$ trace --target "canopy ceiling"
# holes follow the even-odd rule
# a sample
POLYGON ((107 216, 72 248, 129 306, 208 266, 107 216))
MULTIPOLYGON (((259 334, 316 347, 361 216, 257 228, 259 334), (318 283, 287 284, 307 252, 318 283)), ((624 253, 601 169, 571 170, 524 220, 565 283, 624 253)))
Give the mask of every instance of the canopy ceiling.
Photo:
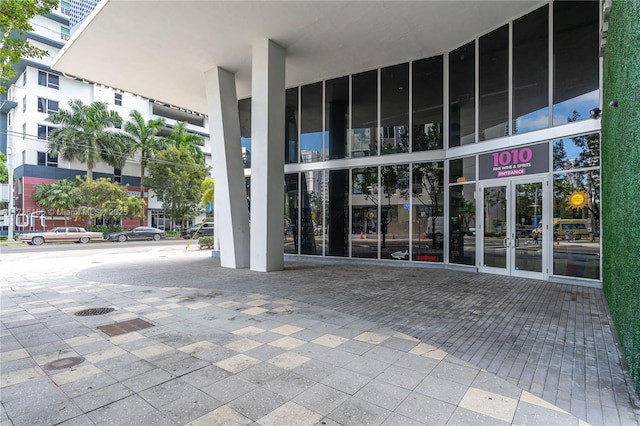
POLYGON ((258 39, 268 37, 286 49, 286 83, 288 87, 439 54, 451 50, 481 34, 496 28, 546 2, 533 0, 499 1, 477 0, 469 1, 283 1, 152 1, 108 0, 102 2, 84 22, 54 60, 53 68, 71 75, 198 112, 207 114, 203 73, 217 65, 235 73, 239 99, 250 96, 251 86, 251 46, 258 39))

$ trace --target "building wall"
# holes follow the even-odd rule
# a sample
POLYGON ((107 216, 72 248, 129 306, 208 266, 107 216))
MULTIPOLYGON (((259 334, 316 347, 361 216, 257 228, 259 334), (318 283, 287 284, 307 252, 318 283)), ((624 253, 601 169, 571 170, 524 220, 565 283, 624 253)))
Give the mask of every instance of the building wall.
MULTIPOLYGON (((553 2, 443 54, 286 89, 287 122, 285 180, 285 253, 441 263, 500 273, 536 272, 537 276, 598 285, 601 278, 600 233, 600 121, 590 118, 590 110, 600 105, 599 10, 597 2, 553 2), (515 182, 519 174, 533 175, 539 182, 515 197, 494 194, 482 204, 484 188, 505 188, 512 180, 522 188, 523 181, 515 182), (588 234, 567 235, 552 245, 554 219, 580 220, 588 234), (585 205, 571 207, 568 203, 570 194, 587 192, 585 205), (504 261, 504 244, 519 248, 503 268, 499 263, 504 261), (528 233, 543 221, 540 239, 528 233), (509 220, 499 217, 509 203, 516 206, 509 208, 509 220), (514 162, 513 152, 528 153, 514 162), (499 157, 502 175, 494 171, 499 157), (534 165, 526 170, 514 163, 528 164, 534 165), (517 203, 504 202, 519 197, 517 203)), ((243 133, 250 150, 250 128, 243 133)))
POLYGON ((638 276, 640 269, 640 211, 636 202, 640 189, 639 173, 640 165, 640 53, 638 47, 640 43, 640 0, 612 1, 607 42, 604 55, 603 110, 602 114, 603 140, 602 150, 603 162, 603 232, 605 237, 603 248, 603 286, 615 327, 635 389, 640 394, 640 280, 638 276), (617 99, 618 107, 614 108, 608 105, 613 99, 617 99))

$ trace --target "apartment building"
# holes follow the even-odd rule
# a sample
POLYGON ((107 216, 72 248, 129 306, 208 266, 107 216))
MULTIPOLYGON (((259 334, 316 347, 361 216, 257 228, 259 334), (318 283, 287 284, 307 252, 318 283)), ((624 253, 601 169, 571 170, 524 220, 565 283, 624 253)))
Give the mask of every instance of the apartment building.
MULTIPOLYGON (((15 214, 20 215, 14 225, 14 231, 49 228, 63 223, 64 217, 42 214, 31 196, 36 185, 66 179, 71 179, 86 174, 86 165, 76 162, 68 162, 51 156, 48 152, 48 137, 54 126, 46 120, 49 114, 67 108, 69 100, 80 99, 85 105, 97 101, 106 103, 110 109, 116 112, 126 121, 133 110, 139 111, 145 119, 163 118, 168 126, 160 130, 160 135, 170 135, 172 126, 179 121, 185 121, 189 132, 202 136, 205 140, 202 149, 207 163, 212 165, 207 116, 165 103, 160 100, 146 98, 111 87, 89 81, 78 76, 70 76, 52 69, 51 62, 70 37, 70 18, 77 24, 96 5, 83 2, 68 3, 62 0, 59 8, 44 16, 35 16, 31 21, 33 31, 26 37, 33 45, 49 51, 49 55, 41 59, 22 60, 17 66, 17 76, 7 84, 7 94, 0 99, 0 150, 8 155, 8 166, 13 172, 12 191, 4 190, 6 202, 12 197, 15 214)), ((97 164, 94 170, 94 178, 104 177, 128 186, 128 193, 139 196, 141 183, 139 156, 129 157, 122 169, 116 169, 104 163, 97 164)), ((170 227, 170 219, 165 217, 161 202, 154 193, 145 191, 147 206, 146 218, 149 226, 170 227)), ((9 225, 9 209, 0 214, 2 230, 7 233, 9 225)), ((139 219, 125 218, 122 225, 126 227, 139 224, 139 219)))

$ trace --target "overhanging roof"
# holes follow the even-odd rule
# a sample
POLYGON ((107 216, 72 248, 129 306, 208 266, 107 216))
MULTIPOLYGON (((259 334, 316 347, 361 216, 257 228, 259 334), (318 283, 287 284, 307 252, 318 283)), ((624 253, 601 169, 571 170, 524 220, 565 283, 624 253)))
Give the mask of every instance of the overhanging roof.
POLYGON ((53 68, 65 73, 202 113, 207 113, 203 73, 218 65, 236 74, 238 98, 250 97, 251 83, 251 49, 254 42, 262 37, 271 39, 286 49, 286 86, 289 87, 435 55, 451 50, 471 40, 476 36, 498 27, 546 2, 538 0, 492 1, 483 0, 463 1, 208 1, 153 1, 103 0, 76 32, 54 60, 53 68))

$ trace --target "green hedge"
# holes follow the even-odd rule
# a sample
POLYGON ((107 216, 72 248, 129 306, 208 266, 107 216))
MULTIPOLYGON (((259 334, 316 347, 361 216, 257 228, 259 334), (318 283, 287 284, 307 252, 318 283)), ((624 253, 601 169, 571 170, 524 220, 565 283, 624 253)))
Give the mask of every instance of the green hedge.
POLYGON ((640 167, 640 21, 640 0, 613 1, 610 15, 608 36, 604 56, 602 132, 602 179, 603 287, 613 321, 636 392, 640 394, 640 167), (608 104, 614 99, 618 99, 618 108, 613 108, 608 104))

